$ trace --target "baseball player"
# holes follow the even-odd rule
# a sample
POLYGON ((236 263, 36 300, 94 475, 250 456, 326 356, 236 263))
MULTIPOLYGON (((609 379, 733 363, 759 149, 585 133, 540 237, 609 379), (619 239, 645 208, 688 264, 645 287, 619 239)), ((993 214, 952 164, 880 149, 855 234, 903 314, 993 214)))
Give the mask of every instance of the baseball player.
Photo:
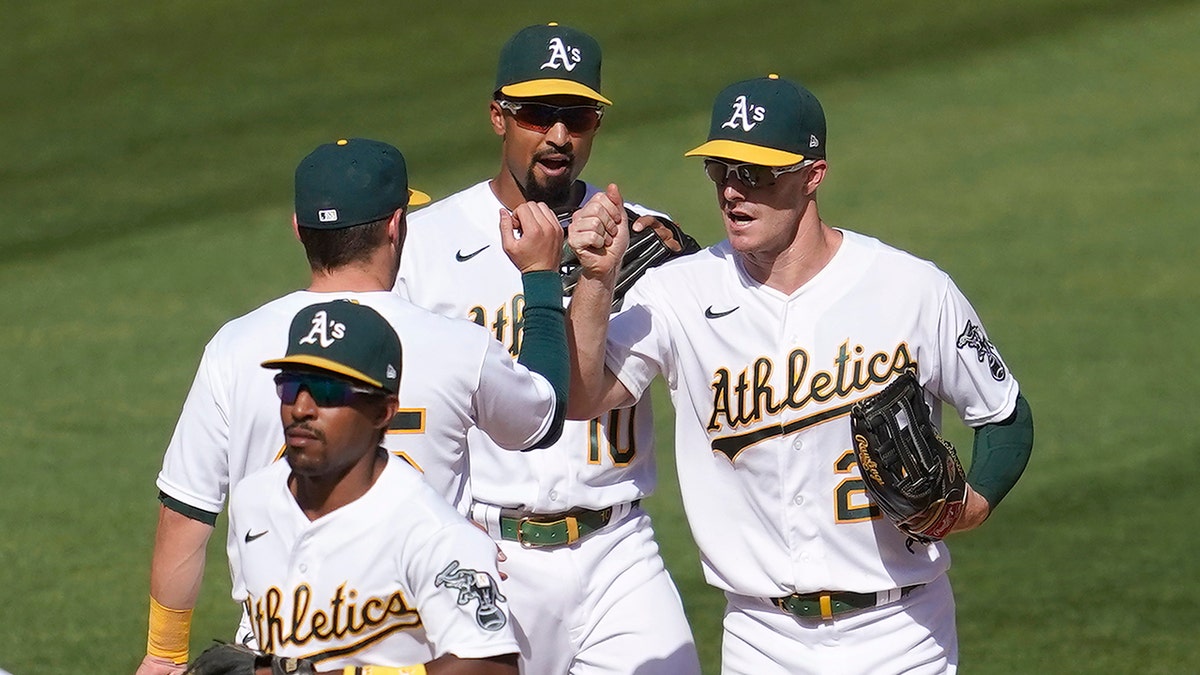
POLYGON ((807 89, 774 75, 733 84, 717 95, 708 142, 686 154, 705 158, 705 172, 714 181, 727 239, 705 250, 649 271, 627 294, 623 311, 607 323, 612 270, 626 239, 616 186, 578 211, 568 236, 584 267, 569 309, 568 330, 577 348, 568 416, 573 419, 634 402, 661 373, 676 409, 676 459, 685 508, 708 582, 726 593, 723 673, 954 673, 958 662, 953 599, 946 573, 950 560, 945 543, 913 544, 868 501, 852 450, 849 408, 915 365, 927 395, 948 403, 977 434, 965 510, 953 528, 964 531, 979 526, 1021 475, 1033 445, 1030 407, 971 306, 947 275, 932 264, 861 234, 827 225, 818 214, 816 194, 826 174, 826 123, 821 105, 807 89))
MULTIPOLYGON (((495 439, 475 430, 470 434, 472 517, 498 542, 505 555, 506 589, 521 645, 522 671, 530 673, 668 673, 675 675, 698 672, 698 658, 678 594, 660 558, 651 523, 639 503, 654 489, 653 428, 648 398, 635 406, 564 426, 561 440, 549 449, 524 454, 495 452, 495 439)), ((501 139, 501 163, 496 175, 428 207, 414 217, 395 290, 421 306, 452 317, 467 317, 490 330, 516 354, 528 336, 528 300, 510 263, 506 265, 493 222, 497 215, 534 199, 567 216, 597 190, 579 179, 609 100, 600 93, 600 47, 592 37, 567 25, 532 25, 517 32, 502 48, 494 97, 489 107, 492 129, 501 139)), ((633 205, 625 205, 653 217, 639 218, 638 227, 655 225, 667 217, 633 205)))
MULTIPOLYGON (((258 364, 284 350, 287 324, 300 308, 329 299, 348 298, 372 307, 390 321, 404 341, 409 359, 402 378, 409 394, 390 424, 384 446, 414 462, 434 489, 452 504, 465 498, 467 430, 477 424, 504 448, 521 449, 551 444, 560 432, 566 381, 566 357, 563 339, 561 286, 557 271, 563 230, 546 207, 527 203, 499 219, 497 247, 506 251, 526 293, 526 339, 518 361, 483 328, 423 311, 392 292, 410 206, 429 201, 423 193, 409 189, 404 157, 391 145, 366 139, 350 139, 321 145, 296 168, 295 229, 309 260, 313 278, 308 289, 290 293, 224 325, 207 345, 168 449, 157 482, 162 503, 151 569, 151 605, 147 654, 138 675, 178 674, 187 660, 190 619, 203 574, 206 543, 229 490, 247 474, 279 458, 284 440, 273 381, 258 364)), ((332 328, 313 336, 320 340, 334 339, 332 328)))
POLYGON ((262 367, 281 370, 274 378, 285 440, 284 458, 246 477, 231 493, 229 554, 234 599, 244 604, 261 651, 306 659, 327 673, 348 666, 387 666, 404 668, 391 673, 517 673, 517 646, 499 584, 495 545, 426 483, 418 470, 379 445, 397 411, 402 357, 401 343, 387 320, 366 305, 341 300, 306 306, 291 321, 286 356, 263 362, 262 367))

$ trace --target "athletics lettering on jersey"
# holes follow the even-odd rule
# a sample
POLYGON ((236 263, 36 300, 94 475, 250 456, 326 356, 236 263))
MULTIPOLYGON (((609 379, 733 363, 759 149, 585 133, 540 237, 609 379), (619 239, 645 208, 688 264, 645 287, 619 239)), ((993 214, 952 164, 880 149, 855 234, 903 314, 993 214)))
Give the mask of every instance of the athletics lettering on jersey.
MULTIPOLYGON (((511 356, 515 358, 519 355, 523 330, 523 311, 525 303, 523 293, 518 293, 511 298, 510 302, 497 308, 491 321, 490 328, 496 340, 507 346, 511 356)), ((489 310, 481 306, 476 306, 469 309, 466 317, 480 326, 489 327, 489 310)))
POLYGON ((751 105, 746 96, 742 95, 736 98, 733 104, 733 110, 730 119, 722 124, 722 128, 736 129, 740 126, 743 130, 748 132, 755 127, 757 123, 764 120, 766 111, 762 106, 751 105))
POLYGON ((968 319, 963 331, 958 335, 956 344, 958 349, 971 348, 976 349, 976 354, 979 362, 987 361, 991 376, 997 381, 1003 381, 1007 374, 1006 368, 993 345, 988 339, 980 326, 975 324, 968 319))
POLYGON ((564 44, 561 38, 556 36, 551 39, 548 43, 549 56, 546 62, 541 65, 540 69, 552 68, 556 69, 560 67, 564 68, 568 71, 572 71, 581 60, 581 51, 576 47, 571 47, 564 44))
MULTIPOLYGON (((761 422, 765 416, 774 416, 785 410, 801 410, 811 403, 821 403, 835 399, 847 399, 877 384, 884 384, 916 362, 905 343, 900 343, 892 352, 878 351, 866 357, 863 345, 855 345, 852 356, 848 340, 840 344, 833 368, 809 373, 810 356, 804 348, 796 348, 787 355, 786 390, 780 397, 771 381, 775 363, 768 357, 760 357, 739 373, 735 383, 730 368, 719 368, 712 379, 713 407, 707 427, 709 433, 735 429, 761 422)), ((789 434, 844 414, 850 409, 848 403, 787 424, 775 423, 747 432, 712 439, 712 449, 727 455, 732 460, 745 448, 766 439, 789 434)))
POLYGON ((269 588, 263 597, 248 596, 244 603, 261 650, 271 654, 287 645, 302 646, 313 640, 324 641, 335 640, 350 636, 362 636, 355 644, 360 647, 383 638, 395 631, 421 627, 421 618, 417 611, 410 607, 401 591, 397 591, 388 596, 370 596, 360 601, 358 591, 354 589, 347 590, 344 583, 336 589, 326 608, 313 608, 312 590, 308 584, 301 584, 292 593, 290 607, 285 607, 284 592, 275 587, 269 588))
POLYGON ((435 586, 444 586, 458 592, 457 605, 465 605, 472 601, 478 602, 475 614, 478 625, 485 630, 498 631, 507 624, 507 618, 497 603, 507 600, 499 591, 497 585, 488 573, 470 569, 460 568, 460 561, 454 560, 435 577, 435 586))
POLYGON ((312 327, 309 334, 300 340, 300 344, 315 344, 319 341, 320 347, 327 348, 345 336, 345 324, 335 321, 330 323, 326 312, 323 310, 316 313, 312 320, 312 327))

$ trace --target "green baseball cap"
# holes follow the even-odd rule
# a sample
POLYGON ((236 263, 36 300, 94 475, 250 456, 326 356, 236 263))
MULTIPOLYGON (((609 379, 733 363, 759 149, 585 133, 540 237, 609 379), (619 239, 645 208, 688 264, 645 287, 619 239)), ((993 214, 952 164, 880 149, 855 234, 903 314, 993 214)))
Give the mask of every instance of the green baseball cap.
POLYGON ((431 199, 425 193, 409 188, 406 164, 401 151, 386 143, 369 139, 351 138, 321 145, 304 158, 297 167, 295 175, 295 211, 297 223, 303 227, 329 230, 349 227, 375 221, 390 216, 395 210, 428 203, 431 199))
POLYGON ((815 95, 800 85, 773 74, 766 77, 738 82, 727 87, 718 94, 714 105, 708 141, 684 155, 703 156, 774 167, 791 166, 807 159, 825 158, 826 124, 823 110, 815 95))
POLYGON ((497 94, 515 98, 528 98, 561 95, 581 96, 611 106, 611 101, 600 94, 601 72, 601 50, 597 41, 582 31, 552 22, 544 25, 533 25, 520 30, 507 41, 501 50, 495 88, 497 94))
POLYGON ((308 306, 297 313, 291 323, 286 356, 261 363, 263 368, 285 370, 293 369, 326 371, 394 393, 398 392, 402 351, 400 341, 392 326, 376 310, 351 300, 339 300, 308 306))

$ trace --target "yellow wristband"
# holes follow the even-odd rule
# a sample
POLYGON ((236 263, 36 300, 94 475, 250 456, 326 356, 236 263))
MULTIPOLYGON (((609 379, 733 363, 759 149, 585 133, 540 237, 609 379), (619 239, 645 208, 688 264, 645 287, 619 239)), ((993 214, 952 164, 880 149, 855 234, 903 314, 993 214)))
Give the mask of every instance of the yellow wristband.
POLYGON ((188 663, 190 627, 193 609, 181 610, 171 609, 159 604, 151 595, 147 647, 147 655, 168 659, 177 664, 188 663))
POLYGON ((426 675, 426 669, 422 663, 417 665, 401 667, 367 666, 358 667, 350 666, 346 666, 343 671, 343 675, 426 675))

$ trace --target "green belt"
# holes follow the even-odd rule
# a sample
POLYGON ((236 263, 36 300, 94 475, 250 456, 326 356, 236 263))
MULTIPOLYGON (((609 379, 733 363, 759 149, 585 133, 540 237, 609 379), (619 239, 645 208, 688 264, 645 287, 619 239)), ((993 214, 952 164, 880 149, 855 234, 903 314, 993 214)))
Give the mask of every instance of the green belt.
MULTIPOLYGON (((777 607, 799 618, 820 618, 828 620, 836 616, 859 610, 876 607, 886 603, 880 601, 880 595, 876 593, 832 592, 819 592, 806 594, 796 594, 779 598, 772 598, 771 602, 777 607)), ((922 585, 918 584, 901 588, 900 598, 906 597, 914 590, 922 585)))
MULTIPOLYGON (((558 514, 506 515, 502 512, 499 520, 502 539, 516 542, 527 548, 554 547, 573 543, 608 525, 614 510, 610 507, 599 510, 577 509, 558 514)), ((640 499, 631 503, 634 508, 639 505, 640 499)))

